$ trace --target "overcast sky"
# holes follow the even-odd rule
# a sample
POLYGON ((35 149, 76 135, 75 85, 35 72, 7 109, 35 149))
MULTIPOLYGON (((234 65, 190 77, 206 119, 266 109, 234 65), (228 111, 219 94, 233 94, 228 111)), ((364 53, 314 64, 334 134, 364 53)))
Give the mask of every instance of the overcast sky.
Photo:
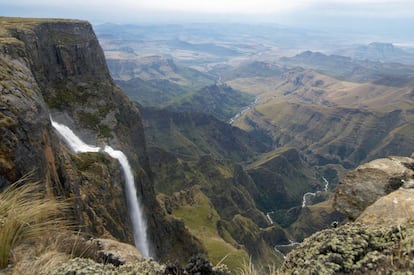
POLYGON ((112 22, 117 23, 158 23, 187 21, 206 22, 270 22, 297 26, 338 29, 361 31, 382 31, 390 33, 398 32, 403 33, 408 32, 413 34, 414 18, 414 0, 0 0, 0 14, 6 16, 43 17, 57 17, 86 19, 94 23, 112 22))

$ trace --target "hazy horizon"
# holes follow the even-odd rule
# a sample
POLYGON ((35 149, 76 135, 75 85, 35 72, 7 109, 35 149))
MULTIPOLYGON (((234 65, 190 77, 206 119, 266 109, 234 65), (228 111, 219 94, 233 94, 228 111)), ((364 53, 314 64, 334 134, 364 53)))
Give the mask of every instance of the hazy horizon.
POLYGON ((6 3, 0 2, 1 16, 70 18, 89 20, 92 24, 110 23, 133 24, 198 23, 273 23, 282 25, 329 32, 378 35, 385 38, 393 39, 397 42, 413 42, 414 30, 410 27, 414 25, 414 1, 404 0, 359 0, 299 0, 287 2, 280 0, 223 0, 197 1, 179 0, 165 1, 161 0, 143 1, 122 0, 114 1, 105 0, 101 1, 96 0, 84 1, 77 0, 69 1, 65 0, 59 1, 41 0, 36 2, 27 0, 16 0, 6 3))

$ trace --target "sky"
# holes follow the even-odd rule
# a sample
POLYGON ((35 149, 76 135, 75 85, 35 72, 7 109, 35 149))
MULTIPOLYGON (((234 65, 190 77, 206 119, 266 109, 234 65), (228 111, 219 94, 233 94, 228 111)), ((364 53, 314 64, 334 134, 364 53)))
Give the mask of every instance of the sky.
POLYGON ((413 34, 414 18, 414 0, 0 0, 0 14, 4 16, 75 18, 87 20, 95 24, 108 22, 117 23, 166 23, 189 22, 266 22, 321 29, 345 31, 376 32, 383 32, 391 34, 413 34))

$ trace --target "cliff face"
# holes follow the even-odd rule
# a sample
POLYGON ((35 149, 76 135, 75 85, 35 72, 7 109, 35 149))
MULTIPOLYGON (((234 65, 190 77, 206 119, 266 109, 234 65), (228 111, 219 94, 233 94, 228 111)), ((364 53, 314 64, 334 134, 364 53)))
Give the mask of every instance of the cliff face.
POLYGON ((146 153, 144 133, 139 111, 114 84, 107 69, 103 53, 89 23, 83 21, 63 20, 41 20, 14 18, 0 18, 2 25, 0 32, 0 132, 0 187, 3 188, 27 173, 33 171, 33 179, 45 182, 45 191, 55 195, 71 198, 74 203, 75 216, 78 222, 95 235, 110 235, 124 241, 132 241, 126 206, 123 197, 123 179, 116 162, 100 153, 93 153, 73 155, 59 139, 50 124, 49 113, 58 122, 68 125, 87 143, 100 145, 108 144, 126 154, 134 172, 137 195, 142 201, 148 222, 148 231, 153 248, 153 254, 160 258, 166 258, 173 248, 182 248, 184 258, 199 250, 190 240, 189 235, 180 222, 173 220, 167 221, 156 200, 146 153))

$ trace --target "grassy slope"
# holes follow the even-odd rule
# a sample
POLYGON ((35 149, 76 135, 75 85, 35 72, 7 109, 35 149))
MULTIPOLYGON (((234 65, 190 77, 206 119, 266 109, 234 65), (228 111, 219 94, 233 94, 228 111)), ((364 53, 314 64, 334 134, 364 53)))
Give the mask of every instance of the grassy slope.
POLYGON ((143 80, 139 78, 135 78, 128 80, 116 80, 116 82, 129 97, 134 101, 138 102, 144 106, 161 106, 184 93, 186 93, 186 88, 168 80, 143 80))
POLYGON ((270 138, 260 138, 260 137, 231 126, 213 117, 204 114, 184 112, 184 113, 155 109, 141 108, 145 129, 146 139, 149 145, 160 147, 175 154, 181 158, 188 160, 195 160, 204 155, 210 155, 214 158, 219 159, 230 159, 234 161, 243 161, 250 160, 260 153, 264 152, 270 148, 270 138))
POLYGON ((369 83, 358 83, 338 80, 328 76, 312 71, 300 69, 290 69, 280 78, 250 78, 234 79, 230 83, 236 87, 244 87, 244 91, 250 91, 260 95, 257 105, 235 121, 234 125, 246 130, 251 131, 258 129, 265 129, 271 132, 275 141, 280 146, 295 146, 307 154, 311 162, 325 164, 329 162, 333 164, 341 164, 350 167, 364 161, 390 154, 399 155, 406 155, 405 150, 410 151, 414 150, 414 144, 412 128, 413 115, 411 111, 412 101, 412 86, 394 87, 369 83), (252 89, 258 81, 259 86, 256 90, 252 89))
POLYGON ((412 86, 406 85, 399 87, 393 87, 369 82, 359 83, 343 80, 339 80, 329 76, 310 70, 305 70, 296 68, 285 71, 282 76, 272 77, 258 77, 236 78, 226 82, 231 86, 244 92, 259 95, 260 97, 259 103, 277 99, 280 101, 287 101, 304 104, 312 104, 324 106, 352 108, 360 108, 379 111, 383 112, 398 109, 411 109, 410 98, 412 98, 412 86))
POLYGON ((245 261, 248 261, 248 255, 245 249, 241 248, 237 249, 229 243, 224 240, 219 234, 216 227, 217 223, 220 218, 207 196, 200 191, 195 196, 195 201, 194 205, 185 205, 178 209, 174 210, 173 215, 177 217, 182 218, 192 234, 201 240, 208 253, 208 256, 214 265, 220 262, 227 265, 230 269, 235 270, 241 267, 245 261))
POLYGON ((210 85, 198 91, 186 94, 174 100, 166 106, 175 110, 184 111, 200 112, 212 115, 221 120, 227 121, 239 112, 243 108, 249 105, 254 101, 254 97, 248 94, 237 91, 226 85, 210 85))
POLYGON ((259 208, 265 211, 272 211, 278 209, 285 209, 300 205, 302 200, 302 195, 307 192, 311 192, 315 190, 319 184, 320 180, 316 178, 315 172, 309 167, 305 163, 300 157, 298 151, 292 148, 280 148, 264 155, 258 160, 248 166, 248 172, 255 182, 258 190, 258 194, 255 200, 259 208))
POLYGON ((355 82, 369 82, 386 83, 391 86, 402 86, 412 84, 412 79, 414 75, 414 67, 412 66, 395 63, 387 63, 368 61, 353 60, 350 58, 341 56, 333 55, 328 56, 320 53, 307 51, 293 57, 280 59, 282 62, 289 65, 298 66, 314 69, 323 73, 339 79, 349 80, 355 82), (341 67, 337 65, 341 63, 341 67))

